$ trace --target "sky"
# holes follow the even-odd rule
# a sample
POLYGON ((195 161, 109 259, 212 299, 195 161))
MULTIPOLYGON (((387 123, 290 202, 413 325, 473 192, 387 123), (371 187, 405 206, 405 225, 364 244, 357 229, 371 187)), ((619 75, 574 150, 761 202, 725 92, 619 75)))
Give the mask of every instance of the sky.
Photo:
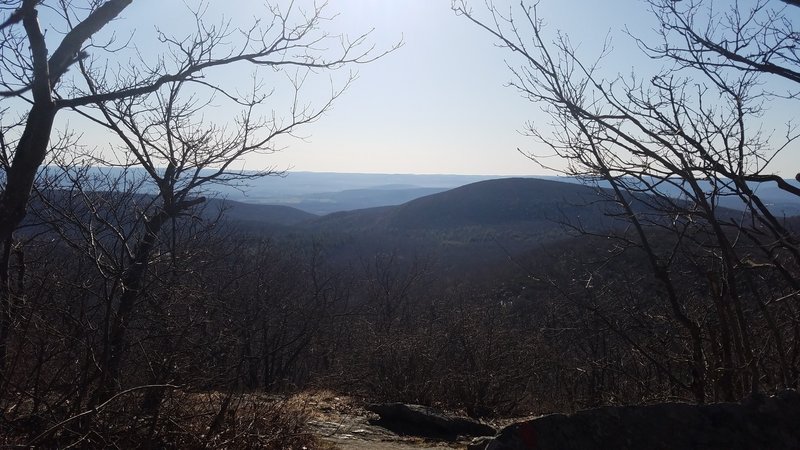
MULTIPOLYGON (((504 86, 511 78, 507 65, 516 63, 512 54, 496 46, 491 36, 451 10, 449 0, 330 0, 327 11, 337 17, 328 25, 332 33, 346 33, 353 36, 373 29, 369 39, 379 51, 402 41, 403 46, 375 62, 357 67, 359 77, 320 120, 297 131, 301 138, 280 140, 281 152, 250 157, 242 164, 249 169, 268 167, 301 171, 387 173, 517 175, 550 174, 519 152, 536 152, 538 143, 520 133, 527 121, 546 128, 549 122, 538 106, 521 97, 515 90, 504 86)), ((540 0, 540 12, 551 31, 564 30, 586 59, 596 58, 607 35, 612 38, 613 52, 602 64, 608 76, 657 69, 622 31, 626 26, 636 35, 647 36, 656 25, 643 0, 540 0)), ((132 32, 140 52, 157 55, 161 48, 155 40, 154 26, 180 33, 188 18, 183 0, 141 0, 133 3, 114 26, 116 33, 132 32)), ((209 17, 229 17, 232 24, 245 24, 265 14, 262 0, 208 0, 209 17)), ((312 104, 328 94, 331 84, 340 85, 347 72, 330 75, 324 74, 307 86, 303 98, 312 104)), ((248 69, 237 67, 213 74, 222 82, 248 84, 248 69)), ((109 137, 86 131, 88 146, 109 147, 109 137)), ((285 106, 280 82, 276 80, 275 110, 279 115, 285 106)), ((225 121, 232 112, 221 107, 208 113, 208 119, 225 121)), ((61 119, 69 126, 82 126, 79 116, 61 119)), ((517 4, 514 0, 498 0, 497 6, 517 4)), ((483 6, 483 0, 471 0, 477 11, 483 6)), ((783 163, 792 166, 794 158, 783 163)))
MULTIPOLYGON (((537 107, 504 85, 510 78, 504 50, 497 48, 490 36, 452 11, 448 0, 340 0, 330 5, 341 10, 341 17, 349 27, 357 28, 361 24, 374 24, 376 40, 386 46, 401 38, 403 47, 371 65, 359 68, 360 78, 327 116, 312 127, 310 141, 296 144, 278 157, 300 170, 400 173, 436 173, 518 175, 543 173, 542 169, 516 149, 527 150, 535 142, 519 133, 526 121, 537 117, 546 120, 537 107)), ((544 1, 542 7, 553 13, 552 23, 561 22, 572 32, 589 29, 596 30, 582 35, 581 40, 591 41, 604 36, 612 28, 620 30, 623 24, 619 19, 632 7, 640 7, 638 0, 614 0, 610 8, 596 8, 593 1, 560 1, 544 1)))

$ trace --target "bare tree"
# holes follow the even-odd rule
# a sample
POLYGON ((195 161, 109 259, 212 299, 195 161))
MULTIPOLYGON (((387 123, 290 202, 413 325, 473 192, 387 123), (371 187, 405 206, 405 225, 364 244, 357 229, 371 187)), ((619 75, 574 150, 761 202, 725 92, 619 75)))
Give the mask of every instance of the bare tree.
POLYGON ((124 292, 120 299, 104 360, 109 365, 103 370, 109 380, 118 380, 120 352, 125 343, 126 324, 146 276, 148 262, 156 247, 163 227, 206 199, 199 195, 206 185, 234 183, 271 174, 271 170, 246 171, 230 168, 244 157, 253 153, 269 153, 273 151, 275 139, 315 120, 323 114, 342 91, 335 91, 320 107, 302 106, 298 97, 303 80, 294 78, 295 98, 286 117, 277 118, 274 112, 266 119, 257 115, 257 109, 269 96, 259 93, 257 84, 249 100, 235 100, 245 109, 235 123, 225 127, 217 125, 204 125, 199 117, 206 104, 192 97, 185 103, 179 99, 186 82, 169 83, 163 91, 158 91, 151 97, 132 98, 115 102, 113 110, 102 104, 97 105, 104 119, 103 125, 113 130, 124 144, 123 150, 133 157, 133 161, 124 163, 142 167, 157 189, 159 201, 157 207, 147 212, 142 224, 142 236, 132 251, 131 270, 127 271, 122 281, 124 292))
MULTIPOLYGON (((569 161, 565 174, 611 187, 612 198, 632 225, 633 236, 622 241, 644 251, 675 318, 691 339, 692 392, 696 401, 704 402, 711 388, 720 390, 723 398, 732 399, 742 395, 741 390, 756 391, 762 386, 750 306, 764 294, 743 281, 752 277, 753 256, 782 275, 780 297, 796 291, 797 239, 756 194, 751 183, 774 182, 791 193, 797 189, 770 171, 773 159, 799 137, 792 127, 778 144, 755 125, 770 95, 759 82, 764 73, 790 78, 795 59, 789 44, 796 34, 782 12, 759 2, 753 10, 745 11, 737 4, 724 16, 729 21, 717 28, 713 19, 697 32, 701 2, 651 1, 651 5, 662 25, 663 46, 654 46, 638 41, 650 56, 676 62, 651 77, 634 75, 603 80, 596 63, 586 63, 578 57, 567 36, 559 33, 552 42, 547 39, 535 4, 503 13, 489 2, 487 16, 476 14, 464 1, 453 2, 453 9, 493 36, 505 48, 518 55, 520 64, 512 67, 512 85, 532 101, 544 104, 555 125, 550 131, 529 124, 526 131, 545 145, 550 152, 528 154, 536 162, 545 162, 544 156, 555 155, 569 161), (714 343, 722 348, 719 372, 708 359, 704 325, 680 292, 676 265, 687 262, 678 255, 692 248, 702 255, 702 266, 707 273, 707 300, 714 305, 719 331, 714 343), (723 199, 738 198, 745 212, 738 214, 720 207, 723 199), (659 245, 665 231, 670 237, 671 246, 659 245)), ((783 333, 773 328, 771 333, 774 340, 783 342, 783 333)), ((762 308, 765 322, 773 323, 769 309, 762 308)), ((786 358, 784 345, 778 344, 781 361, 786 358)), ((701 16, 715 18, 712 6, 707 6, 709 13, 701 16)), ((784 377, 783 385, 797 383, 784 377)))
MULTIPOLYGON (((784 10, 774 7, 774 2, 759 0, 748 6, 736 4, 720 8, 712 3, 698 0, 679 2, 660 0, 647 0, 660 25, 660 41, 656 46, 641 39, 635 39, 648 54, 656 58, 664 58, 684 66, 705 71, 717 71, 721 69, 733 69, 744 72, 767 74, 780 77, 795 83, 800 82, 800 60, 795 49, 798 39, 793 22, 784 10)), ((782 0, 787 4, 800 7, 800 2, 782 0)), ((790 185, 780 184, 784 188, 791 190, 790 185)))
MULTIPOLYGON (((143 58, 114 62, 114 55, 127 45, 94 41, 95 34, 106 28, 133 3, 129 0, 88 1, 83 5, 68 1, 8 0, 0 4, 7 17, 2 24, 0 97, 7 106, 3 111, 2 184, 0 191, 0 238, 6 255, 13 246, 13 232, 23 220, 37 171, 47 159, 53 125, 59 112, 70 109, 105 125, 125 142, 122 150, 132 155, 131 161, 141 164, 152 178, 164 203, 161 211, 148 218, 146 229, 153 236, 168 218, 200 201, 188 194, 207 182, 229 181, 250 176, 235 172, 230 165, 245 154, 273 149, 273 137, 291 132, 296 125, 311 122, 326 110, 330 102, 312 110, 296 102, 285 121, 260 119, 252 109, 265 98, 261 91, 242 101, 233 86, 215 86, 203 77, 223 66, 240 65, 277 70, 301 70, 292 76, 298 91, 307 73, 332 70, 373 60, 386 52, 377 52, 367 44, 367 33, 350 38, 324 32, 326 4, 312 5, 308 11, 291 1, 286 8, 267 5, 263 19, 238 29, 223 20, 221 25, 209 24, 200 11, 187 14, 195 29, 184 37, 159 33, 165 56, 152 63, 143 58), (238 102, 247 109, 234 135, 218 128, 195 129, 190 116, 202 105, 188 101, 178 106, 175 94, 189 84, 194 92, 207 92, 238 102), (163 112, 161 130, 168 124, 184 126, 182 131, 155 137, 149 129, 137 129, 144 115, 163 112), (46 38, 39 17, 43 8, 54 21, 46 38), (77 65, 79 76, 65 77, 66 72, 77 65), (148 103, 147 97, 155 94, 162 103, 148 103), (20 110, 21 121, 14 121, 12 112, 20 110), (52 53, 48 48, 50 42, 58 42, 52 53), (156 170, 163 163, 165 171, 156 170)), ((7 317, 12 294, 6 282, 1 283, 2 317, 7 317)), ((133 259, 142 263, 152 244, 146 233, 140 250, 134 251, 133 259)), ((0 321, 0 359, 4 360, 8 320, 0 321)), ((147 266, 140 264, 129 275, 131 284, 147 266)), ((8 279, 8 260, 4 257, 0 280, 8 279)), ((124 313, 118 326, 124 328, 124 313)), ((336 89, 330 99, 337 97, 340 91, 336 89)))

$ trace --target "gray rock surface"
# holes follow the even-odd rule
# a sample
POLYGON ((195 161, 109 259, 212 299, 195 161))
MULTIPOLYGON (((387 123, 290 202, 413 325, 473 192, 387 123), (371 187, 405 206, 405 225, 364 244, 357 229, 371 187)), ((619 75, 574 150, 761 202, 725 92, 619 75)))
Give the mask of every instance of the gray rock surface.
POLYGON ((452 415, 436 409, 419 405, 397 403, 373 404, 366 408, 380 417, 374 423, 400 434, 454 440, 460 436, 490 436, 495 434, 496 430, 491 426, 469 418, 452 415))
POLYGON ((477 443, 469 448, 490 450, 601 449, 727 449, 800 449, 800 395, 795 391, 786 391, 774 396, 750 399, 742 403, 724 403, 705 405, 697 405, 673 403, 648 406, 612 407, 583 411, 570 415, 554 414, 511 425, 505 428, 493 439, 485 443, 477 443))

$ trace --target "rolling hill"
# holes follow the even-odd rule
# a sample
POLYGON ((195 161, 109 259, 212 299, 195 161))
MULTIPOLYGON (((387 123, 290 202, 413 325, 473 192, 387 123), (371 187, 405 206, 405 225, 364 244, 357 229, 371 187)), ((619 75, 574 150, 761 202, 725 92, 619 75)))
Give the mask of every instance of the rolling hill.
POLYGON ((478 182, 443 192, 419 198, 398 206, 381 207, 334 213, 310 222, 308 226, 314 229, 330 231, 397 231, 416 232, 429 231, 433 232, 469 228, 517 228, 535 233, 537 228, 561 228, 559 221, 580 219, 583 224, 608 224, 600 203, 601 197, 594 188, 576 184, 529 178, 507 178, 478 182))
POLYGON ((229 200, 217 199, 207 199, 207 214, 215 214, 221 209, 224 213, 225 217, 230 221, 251 224, 256 224, 290 226, 297 225, 317 218, 318 216, 292 207, 281 205, 268 205, 252 204, 229 200))
POLYGON ((325 192, 310 194, 297 194, 277 200, 276 205, 290 206, 297 209, 315 214, 328 214, 334 212, 402 204, 417 198, 445 191, 448 188, 421 187, 395 185, 381 186, 372 188, 352 189, 335 192, 325 192))
POLYGON ((436 262, 441 268, 452 273, 507 259, 541 246, 570 237, 568 223, 596 231, 616 226, 614 220, 603 213, 608 206, 596 189, 582 185, 530 178, 511 178, 483 181, 416 199, 401 205, 372 208, 329 214, 300 225, 307 234, 323 237, 340 263, 380 253, 392 253, 408 261, 422 258, 436 262))

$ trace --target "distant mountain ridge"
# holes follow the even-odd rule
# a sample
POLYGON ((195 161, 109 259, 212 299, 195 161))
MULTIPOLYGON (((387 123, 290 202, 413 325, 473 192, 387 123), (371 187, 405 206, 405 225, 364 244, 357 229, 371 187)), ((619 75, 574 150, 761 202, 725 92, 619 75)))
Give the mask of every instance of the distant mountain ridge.
MULTIPOLYGON (((227 197, 241 202, 290 206, 312 213, 322 215, 335 212, 401 204, 433 194, 473 184, 500 179, 534 179, 574 185, 584 185, 579 179, 560 176, 503 177, 459 175, 349 174, 298 172, 290 172, 284 178, 272 177, 253 181, 251 186, 236 189, 218 188, 227 197)), ((800 215, 800 198, 779 188, 772 183, 754 183, 752 187, 763 202, 771 206, 777 215, 800 215)), ((722 196, 719 205, 731 209, 743 210, 744 206, 736 196, 722 196)), ((661 184, 662 194, 677 196, 681 193, 677 188, 666 184, 661 184)), ((608 183, 598 182, 599 188, 609 188, 608 183)), ((786 181, 800 187, 800 183, 794 180, 786 181)))
MULTIPOLYGON (((466 267, 474 268, 492 261, 497 262, 528 253, 537 248, 570 239, 578 228, 594 233, 603 234, 628 224, 613 213, 619 213, 614 202, 609 202, 601 188, 576 183, 533 178, 502 178, 477 182, 415 198, 398 205, 390 205, 336 212, 320 216, 286 205, 251 204, 224 198, 209 198, 197 213, 212 220, 222 210, 226 222, 252 236, 271 236, 281 238, 318 240, 344 265, 366 255, 390 252, 400 255, 401 259, 412 260, 421 255, 436 259, 455 272, 466 267)), ((344 191, 353 197, 369 196, 373 189, 344 191)), ((419 191, 396 185, 385 187, 385 192, 419 191)), ((150 194, 136 194, 137 198, 146 199, 150 194)), ((728 210, 730 215, 739 216, 740 212, 728 210)))
MULTIPOLYGON (((315 220, 311 225, 317 228, 348 228, 360 223, 366 228, 379 229, 413 230, 518 225, 522 226, 531 222, 552 224, 561 217, 590 212, 585 206, 599 198, 595 188, 576 184, 529 178, 506 178, 478 182, 439 193, 415 199, 398 206, 375 208, 335 213, 315 220)), ((598 211, 590 211, 596 219, 598 211)))
POLYGON ((261 224, 287 226, 294 226, 314 219, 319 216, 306 212, 299 209, 281 205, 262 205, 245 203, 231 200, 211 198, 207 200, 207 214, 213 214, 218 211, 222 211, 226 220, 236 222, 241 222, 253 224, 261 224))
POLYGON ((564 224, 580 221, 582 227, 595 231, 610 229, 620 224, 617 220, 606 215, 604 208, 614 205, 598 201, 601 197, 596 188, 577 184, 529 178, 509 178, 483 181, 416 199, 397 206, 386 206, 334 213, 297 225, 309 235, 323 236, 326 242, 332 243, 328 250, 337 256, 340 263, 347 264, 369 255, 386 253, 398 255, 399 260, 413 261, 420 257, 436 261, 445 273, 457 274, 461 271, 476 269, 487 263, 495 264, 538 247, 571 237, 570 228, 564 224))
POLYGON ((414 187, 408 187, 404 185, 393 185, 391 186, 381 186, 373 188, 354 189, 335 192, 325 192, 293 196, 279 200, 277 204, 291 207, 315 214, 322 215, 336 212, 384 206, 400 205, 414 199, 446 191, 448 188, 414 187))
MULTIPOLYGON (((507 177, 480 175, 438 175, 299 172, 287 172, 280 176, 271 176, 251 180, 232 186, 208 186, 204 195, 224 198, 234 201, 251 204, 288 206, 318 215, 383 206, 400 205, 412 200, 470 184, 497 179, 519 178, 547 180, 569 184, 582 184, 578 179, 563 176, 507 177)), ((777 215, 800 215, 800 198, 780 189, 773 183, 752 184, 763 202, 771 206, 777 215)), ((720 198, 720 205, 732 209, 744 209, 741 201, 733 195, 720 198)), ((98 167, 91 170, 113 176, 120 173, 120 169, 98 167)), ((665 195, 680 195, 678 189, 667 184, 661 184, 665 195)), ((145 183, 143 193, 154 194, 156 189, 152 183, 145 183)), ((130 173, 134 177, 146 177, 145 172, 133 168, 130 173)), ((791 184, 800 187, 800 183, 794 180, 785 180, 791 184)), ((608 187, 607 183, 600 181, 599 188, 608 187)))

